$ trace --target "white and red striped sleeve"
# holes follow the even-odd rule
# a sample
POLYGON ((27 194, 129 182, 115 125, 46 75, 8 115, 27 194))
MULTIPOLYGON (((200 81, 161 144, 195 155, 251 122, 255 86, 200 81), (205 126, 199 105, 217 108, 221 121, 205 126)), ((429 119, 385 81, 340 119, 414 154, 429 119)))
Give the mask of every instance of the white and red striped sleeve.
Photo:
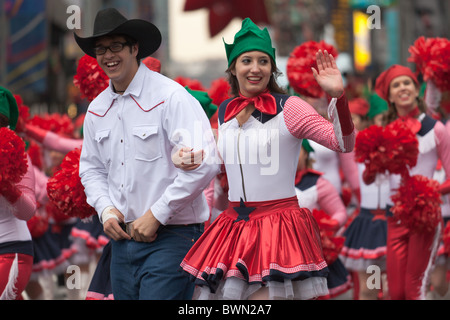
POLYGON ((344 93, 339 99, 333 98, 328 107, 328 112, 330 117, 330 121, 321 116, 312 106, 297 96, 291 96, 286 102, 284 106, 284 119, 289 132, 294 136, 300 139, 310 139, 332 150, 339 152, 350 152, 353 150, 355 141, 355 132, 354 127, 349 110, 347 100, 344 93))

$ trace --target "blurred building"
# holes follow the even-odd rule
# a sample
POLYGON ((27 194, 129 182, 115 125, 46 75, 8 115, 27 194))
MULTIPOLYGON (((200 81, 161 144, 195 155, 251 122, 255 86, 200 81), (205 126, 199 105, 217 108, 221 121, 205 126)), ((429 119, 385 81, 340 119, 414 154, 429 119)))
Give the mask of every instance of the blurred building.
MULTIPOLYGON (((21 95, 34 113, 45 112, 66 112, 67 106, 75 102, 83 105, 83 101, 72 101, 77 98, 76 91, 73 87, 73 77, 76 72, 77 61, 83 54, 74 40, 73 33, 78 32, 82 36, 89 36, 92 32, 94 19, 98 10, 108 7, 114 7, 130 18, 142 18, 157 24, 163 34, 163 38, 167 39, 168 28, 167 17, 167 0, 0 0, 0 85, 7 87, 13 92, 21 95), (70 5, 80 9, 80 23, 81 29, 76 29, 67 21, 79 13, 70 9, 70 5)), ((158 58, 164 59, 168 54, 167 42, 157 51, 158 58)))

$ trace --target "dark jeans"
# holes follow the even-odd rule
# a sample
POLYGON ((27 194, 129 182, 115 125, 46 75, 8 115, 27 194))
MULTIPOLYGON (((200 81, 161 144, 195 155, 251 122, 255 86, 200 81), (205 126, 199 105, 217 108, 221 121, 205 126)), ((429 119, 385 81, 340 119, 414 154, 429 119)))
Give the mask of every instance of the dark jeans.
POLYGON ((187 225, 185 226, 162 226, 159 231, 156 240, 150 243, 127 240, 116 241, 112 240, 111 277, 112 288, 115 300, 191 300, 195 285, 190 281, 188 276, 182 273, 180 264, 188 251, 203 232, 203 225, 187 225))

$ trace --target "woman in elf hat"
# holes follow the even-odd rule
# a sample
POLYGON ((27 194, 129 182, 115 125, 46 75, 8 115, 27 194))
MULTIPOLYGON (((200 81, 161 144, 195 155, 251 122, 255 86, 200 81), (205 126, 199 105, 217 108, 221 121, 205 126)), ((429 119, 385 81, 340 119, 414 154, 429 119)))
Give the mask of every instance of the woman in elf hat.
POLYGON ((302 139, 312 139, 336 151, 351 152, 354 144, 354 128, 349 112, 341 75, 332 56, 325 52, 317 52, 318 69, 311 69, 317 81, 332 99, 330 105, 331 123, 322 117, 308 104, 298 97, 285 95, 276 83, 277 69, 274 49, 267 29, 262 30, 248 18, 243 21, 241 30, 236 34, 232 44, 225 44, 228 61, 228 74, 232 92, 235 97, 225 101, 220 105, 218 113, 219 124, 218 143, 229 183, 229 206, 211 225, 183 259, 181 266, 197 285, 197 298, 266 299, 270 298, 289 299, 310 299, 328 294, 326 279, 328 270, 322 251, 318 227, 310 211, 299 207, 294 184, 295 175, 302 139))
POLYGON ((16 100, 9 90, 0 87, 0 122, 1 132, 0 151, 1 155, 0 192, 0 300, 13 300, 22 298, 21 294, 29 280, 32 269, 33 259, 33 247, 30 233, 26 221, 32 218, 36 209, 36 203, 34 185, 34 174, 29 157, 25 153, 25 144, 13 131, 16 125, 19 113, 16 100))
MULTIPOLYGON (((406 180, 410 186, 414 180, 412 178, 422 176, 431 180, 439 158, 446 173, 450 177, 450 136, 442 123, 433 119, 426 114, 426 107, 419 95, 420 85, 415 75, 409 68, 395 64, 382 73, 376 80, 375 90, 377 94, 388 102, 389 108, 386 121, 390 123, 399 118, 407 123, 418 139, 418 155, 416 165, 408 169, 407 179, 398 175, 390 175, 390 192, 392 201, 388 200, 389 207, 394 206, 388 213, 387 256, 387 276, 390 299, 425 299, 426 287, 436 254, 442 223, 428 224, 434 216, 438 222, 440 215, 440 205, 433 206, 439 210, 430 209, 432 205, 431 198, 419 198, 426 195, 426 186, 417 185, 414 194, 398 193, 394 198, 394 193, 398 190, 406 190, 406 180), (421 212, 429 212, 427 218, 419 225, 412 220, 421 212), (408 211, 400 220, 395 212, 401 213, 409 207, 422 205, 421 210, 408 211), (419 227, 428 227, 417 232, 419 227)), ((450 179, 437 188, 443 195, 449 192, 450 179)))

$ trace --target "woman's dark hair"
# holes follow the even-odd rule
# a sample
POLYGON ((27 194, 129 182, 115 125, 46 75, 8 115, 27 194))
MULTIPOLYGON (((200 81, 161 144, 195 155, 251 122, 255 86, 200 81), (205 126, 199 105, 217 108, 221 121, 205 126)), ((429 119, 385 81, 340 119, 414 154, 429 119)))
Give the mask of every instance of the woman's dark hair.
POLYGON ((7 127, 9 125, 9 121, 8 117, 3 114, 0 114, 0 127, 7 127))
MULTIPOLYGON (((394 121, 398 118, 398 115, 396 107, 394 103, 388 102, 388 111, 385 117, 384 118, 385 124, 388 124, 394 121)), ((427 111, 427 107, 425 102, 423 98, 419 97, 417 97, 417 104, 419 109, 422 113, 426 113, 427 111)))
MULTIPOLYGON (((271 62, 272 70, 271 69, 272 74, 269 81, 268 86, 269 92, 275 93, 286 94, 286 91, 277 84, 276 80, 281 74, 272 58, 270 58, 271 62)), ((228 81, 231 87, 231 96, 239 96, 239 84, 236 76, 232 74, 231 70, 235 69, 237 59, 235 59, 230 65, 226 71, 228 81)))

